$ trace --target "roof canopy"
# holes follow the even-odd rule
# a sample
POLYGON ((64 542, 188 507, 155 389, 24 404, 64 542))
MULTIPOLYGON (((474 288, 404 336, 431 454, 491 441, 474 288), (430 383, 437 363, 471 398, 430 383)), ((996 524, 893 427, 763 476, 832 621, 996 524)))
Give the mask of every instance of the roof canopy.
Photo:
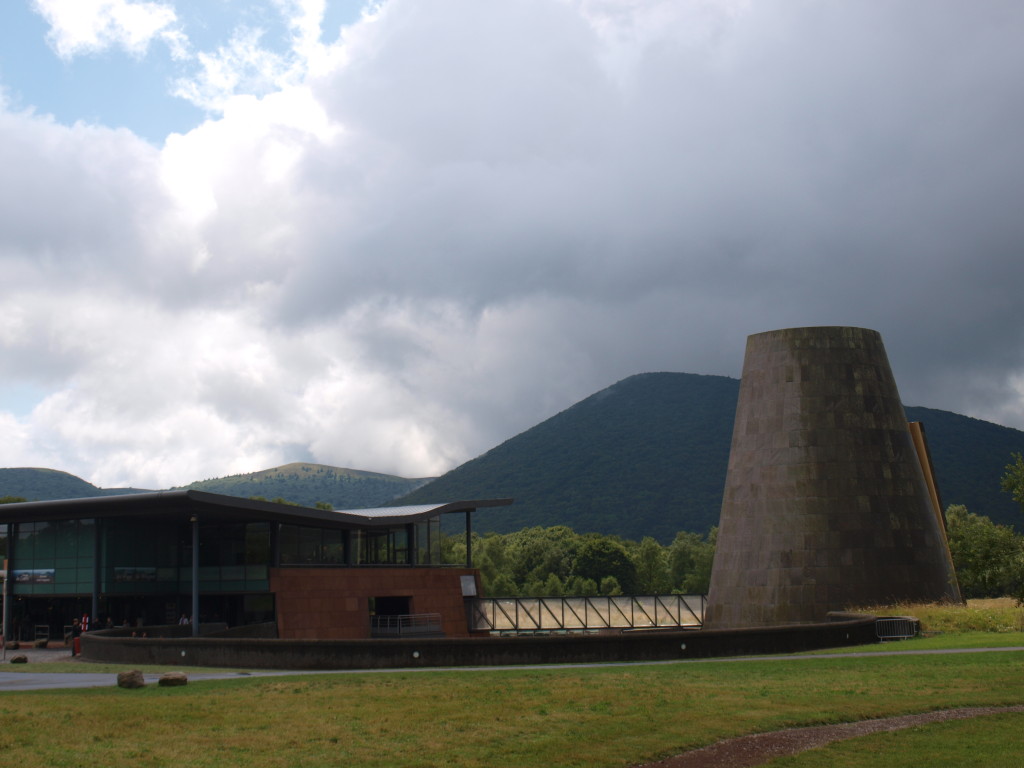
POLYGON ((180 517, 186 520, 194 516, 205 520, 223 520, 254 519, 299 525, 348 528, 385 527, 408 524, 448 513, 470 512, 478 508, 504 506, 512 503, 512 499, 498 499, 459 501, 434 504, 347 510, 325 510, 190 490, 160 492, 6 504, 0 505, 0 523, 26 522, 84 518, 143 517, 180 517))

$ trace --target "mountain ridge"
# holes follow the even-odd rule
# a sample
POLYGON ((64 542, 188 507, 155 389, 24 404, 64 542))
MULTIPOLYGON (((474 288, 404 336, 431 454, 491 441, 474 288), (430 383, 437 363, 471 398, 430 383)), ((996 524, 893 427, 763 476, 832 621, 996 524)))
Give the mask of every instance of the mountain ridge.
MULTIPOLYGON (((479 510, 473 523, 476 530, 506 533, 533 525, 567 525, 580 532, 614 533, 635 540, 649 535, 666 544, 680 530, 703 533, 718 522, 740 380, 728 377, 678 373, 646 373, 630 376, 594 394, 394 502, 399 504, 458 498, 513 496, 516 504, 503 510, 479 510), (631 459, 628 476, 610 470, 609 455, 618 458, 620 467, 631 459)), ((951 412, 916 406, 905 407, 906 419, 923 423, 943 505, 960 504, 1001 524, 1021 524, 1021 511, 998 483, 1013 452, 1024 452, 1024 432, 951 412)))
MULTIPOLYGON (((566 525, 578 531, 618 535, 635 541, 649 535, 667 544, 681 530, 704 533, 718 522, 739 387, 738 378, 654 371, 630 376, 597 392, 437 478, 407 478, 298 461, 265 470, 200 481, 180 487, 246 497, 282 498, 311 507, 322 501, 340 509, 402 504, 438 503, 460 499, 513 497, 513 507, 479 510, 473 518, 476 531, 506 533, 526 527, 566 525)), ((907 420, 923 422, 943 505, 963 504, 972 512, 1022 529, 1021 509, 1000 488, 1000 479, 1013 452, 1024 452, 1024 432, 952 412, 905 405, 907 420)), ((0 470, 0 494, 36 498, 67 498, 142 491, 138 489, 101 489, 58 469, 18 468, 0 470), (64 489, 75 493, 43 496, 24 491, 32 486, 12 481, 21 472, 21 481, 60 478, 64 489)))

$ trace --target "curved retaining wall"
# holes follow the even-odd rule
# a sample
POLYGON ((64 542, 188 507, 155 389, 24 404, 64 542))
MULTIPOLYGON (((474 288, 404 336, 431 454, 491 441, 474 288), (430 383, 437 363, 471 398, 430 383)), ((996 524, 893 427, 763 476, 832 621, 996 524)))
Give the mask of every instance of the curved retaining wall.
POLYGON ((236 638, 165 638, 137 639, 90 633, 82 637, 82 657, 90 661, 128 664, 179 665, 306 670, 370 669, 647 661, 784 653, 877 642, 874 616, 837 613, 829 623, 732 630, 661 630, 573 636, 394 639, 352 640, 291 640, 236 638))

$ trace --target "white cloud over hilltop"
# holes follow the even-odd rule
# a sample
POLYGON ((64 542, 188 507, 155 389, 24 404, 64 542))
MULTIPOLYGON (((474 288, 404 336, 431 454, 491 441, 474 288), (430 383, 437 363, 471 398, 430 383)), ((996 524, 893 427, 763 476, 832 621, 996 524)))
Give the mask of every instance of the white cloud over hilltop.
POLYGON ((286 41, 274 49, 252 21, 223 47, 201 52, 172 3, 94 2, 89 22, 38 0, 57 52, 68 57, 109 44, 144 53, 146 42, 173 33, 189 56, 175 88, 210 111, 205 122, 154 147, 126 130, 59 122, 29 110, 0 110, 0 259, 10 287, 0 297, 0 360, 7 386, 40 393, 32 409, 0 414, 8 439, 0 448, 0 465, 64 468, 98 484, 161 487, 303 459, 415 477, 441 473, 627 374, 653 370, 739 375, 746 334, 794 325, 855 324, 882 332, 905 400, 1024 427, 1021 285, 1024 222, 1016 211, 1024 183, 1024 102, 1019 99, 1024 6, 1008 2, 725 2, 392 0, 374 6, 337 36, 322 34, 324 4, 278 1, 286 41))

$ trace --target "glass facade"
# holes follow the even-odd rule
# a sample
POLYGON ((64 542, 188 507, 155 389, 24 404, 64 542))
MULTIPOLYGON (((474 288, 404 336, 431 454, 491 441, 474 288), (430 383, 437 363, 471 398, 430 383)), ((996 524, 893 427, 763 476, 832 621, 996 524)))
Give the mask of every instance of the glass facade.
POLYGON ((332 565, 350 565, 346 556, 346 539, 350 536, 350 531, 291 525, 281 525, 279 529, 279 561, 282 566, 309 565, 319 566, 332 565))
POLYGON ((11 575, 13 591, 20 595, 42 595, 92 593, 96 545, 96 529, 94 520, 47 521, 20 523, 15 526, 14 561, 11 575))
MULTIPOLYGON (((10 636, 23 640, 32 638, 45 626, 53 639, 62 636, 72 617, 95 612, 95 626, 177 623, 179 616, 192 614, 193 526, 186 514, 151 514, 144 507, 138 513, 96 518, 0 523, 0 554, 9 558, 10 636)), ((269 579, 271 567, 332 567, 440 565, 440 517, 409 524, 342 529, 257 521, 210 520, 200 518, 198 533, 199 612, 202 623, 223 621, 232 626, 274 620, 275 605, 269 579)))
POLYGON ((279 561, 281 566, 415 565, 437 565, 441 563, 440 550, 440 520, 436 518, 412 524, 385 528, 370 528, 339 531, 305 526, 281 525, 279 531, 279 561))
MULTIPOLYGON (((266 522, 201 524, 199 532, 200 549, 199 558, 199 586, 201 592, 264 591, 269 587, 268 567, 271 561, 270 524, 266 522)), ((181 549, 180 576, 182 588, 191 591, 191 537, 181 549)))
POLYGON ((431 564, 436 565, 441 564, 441 525, 440 516, 419 522, 414 525, 416 548, 416 563, 421 564, 431 564))

